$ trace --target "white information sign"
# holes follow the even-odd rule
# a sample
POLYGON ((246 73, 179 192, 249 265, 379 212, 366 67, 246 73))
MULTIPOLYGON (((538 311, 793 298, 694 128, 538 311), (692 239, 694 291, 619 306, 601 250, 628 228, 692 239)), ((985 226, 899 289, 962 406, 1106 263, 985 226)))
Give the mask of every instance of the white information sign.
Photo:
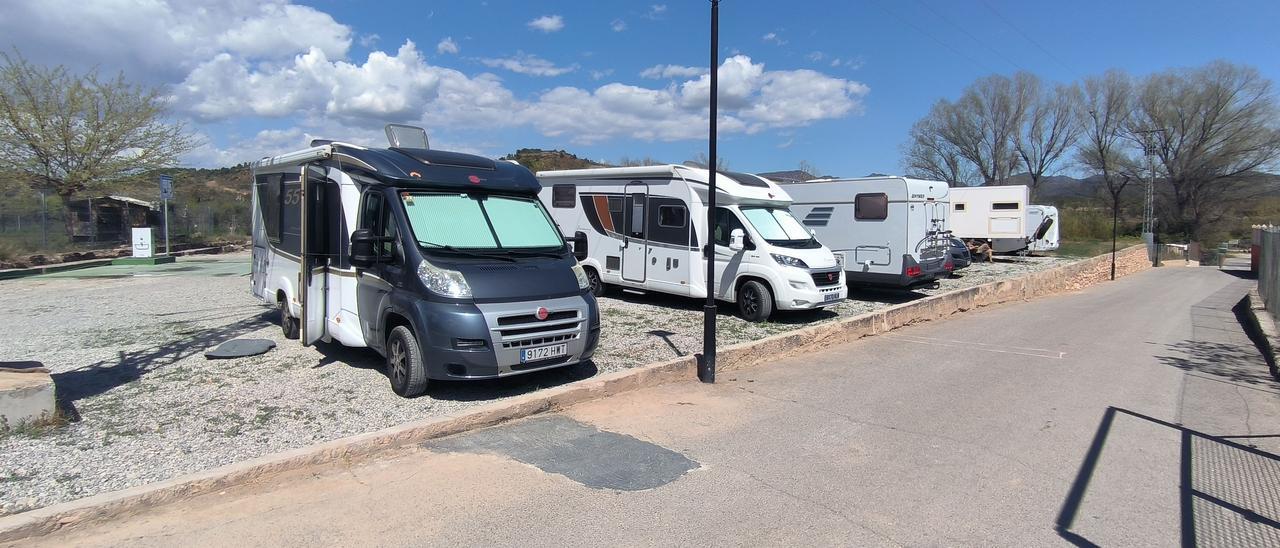
POLYGON ((149 258, 154 256, 154 249, 152 229, 147 226, 142 228, 132 228, 132 256, 139 258, 149 258))

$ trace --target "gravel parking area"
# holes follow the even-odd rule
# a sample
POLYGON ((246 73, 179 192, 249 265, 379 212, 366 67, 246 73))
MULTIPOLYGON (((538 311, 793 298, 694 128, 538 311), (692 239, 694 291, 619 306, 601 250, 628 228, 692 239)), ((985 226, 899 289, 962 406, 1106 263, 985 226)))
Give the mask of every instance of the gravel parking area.
MULTIPOLYGON (((588 368, 553 371, 494 381, 434 384, 426 396, 409 401, 393 395, 380 369, 381 359, 371 351, 328 345, 306 348, 281 336, 273 311, 257 302, 249 293, 249 254, 183 259, 175 264, 152 267, 108 267, 1 282, 0 306, 20 319, 0 335, 0 360, 37 360, 52 370, 70 424, 42 431, 0 435, 0 515, 157 481, 262 455, 375 430, 569 382, 594 373, 588 368), (279 346, 264 356, 209 362, 202 352, 235 337, 269 338, 279 346)), ((635 295, 616 291, 601 301, 604 329, 594 368, 605 373, 696 352, 701 346, 702 301, 658 295, 635 295)), ((934 289, 916 292, 856 291, 850 301, 819 312, 777 314, 769 323, 751 324, 732 315, 727 305, 719 316, 720 340, 724 345, 751 340, 818 322, 851 316, 937 292, 963 288, 1064 264, 1068 260, 1044 257, 974 265, 934 289)))

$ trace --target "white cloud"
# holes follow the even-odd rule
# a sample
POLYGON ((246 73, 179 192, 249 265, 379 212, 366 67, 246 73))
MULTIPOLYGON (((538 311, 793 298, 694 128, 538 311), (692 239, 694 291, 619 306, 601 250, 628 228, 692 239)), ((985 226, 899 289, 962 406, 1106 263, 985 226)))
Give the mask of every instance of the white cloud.
POLYGON ((446 37, 438 43, 436 48, 438 54, 459 54, 460 48, 456 42, 450 37, 446 37))
POLYGON ((810 53, 805 57, 809 60, 815 62, 821 61, 824 57, 823 53, 819 51, 815 51, 810 53))
POLYGON ((565 24, 561 15, 544 15, 528 22, 527 27, 547 33, 556 32, 563 29, 565 24))
POLYGON ((627 28, 627 24, 624 20, 620 19, 614 19, 610 24, 610 28, 615 32, 624 32, 627 28))
POLYGON ((517 52, 516 56, 505 58, 484 58, 478 60, 483 64, 490 67, 504 69, 521 74, 536 76, 557 76, 578 70, 579 65, 575 64, 565 67, 557 66, 552 62, 532 54, 517 52))
POLYGON ((762 41, 767 42, 773 43, 776 45, 781 46, 787 44, 788 42, 780 37, 777 33, 773 32, 769 32, 762 37, 762 41))
POLYGON ((667 5, 663 4, 653 4, 655 5, 650 5, 649 10, 644 17, 649 19, 656 20, 661 18, 667 10, 667 5))
POLYGON ((709 72, 704 68, 698 67, 671 65, 656 65, 646 69, 640 73, 641 78, 654 79, 687 78, 696 76, 709 72))
POLYGON ((370 34, 361 35, 358 41, 361 46, 367 48, 371 48, 376 45, 381 38, 379 34, 374 33, 370 34))
POLYGON ((590 75, 593 80, 600 80, 607 77, 612 75, 614 73, 614 69, 607 69, 603 70, 594 70, 590 71, 590 75))

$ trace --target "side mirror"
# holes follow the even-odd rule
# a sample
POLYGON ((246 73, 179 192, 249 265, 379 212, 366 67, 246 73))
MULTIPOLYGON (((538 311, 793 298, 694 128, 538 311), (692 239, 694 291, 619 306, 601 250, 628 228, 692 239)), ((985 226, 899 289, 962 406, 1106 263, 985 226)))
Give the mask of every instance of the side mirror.
POLYGON ((376 246, 379 238, 375 237, 369 229, 358 229, 352 233, 350 241, 349 258, 351 264, 356 267, 361 268, 367 268, 378 262, 379 258, 377 253, 376 246))
POLYGON ((572 253, 579 262, 586 259, 588 255, 587 250, 587 237, 584 232, 578 231, 574 235, 569 241, 572 253))
POLYGON ((731 232, 730 236, 729 249, 735 252, 738 252, 743 250, 745 246, 744 242, 745 234, 742 229, 735 229, 731 232))

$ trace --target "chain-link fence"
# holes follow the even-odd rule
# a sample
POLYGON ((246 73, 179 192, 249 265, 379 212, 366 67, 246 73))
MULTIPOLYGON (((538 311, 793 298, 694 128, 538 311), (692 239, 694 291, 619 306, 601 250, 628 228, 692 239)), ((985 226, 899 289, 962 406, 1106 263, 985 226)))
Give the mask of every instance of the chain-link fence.
POLYGON ((1259 247, 1258 270, 1259 291, 1265 303, 1267 309, 1272 316, 1280 320, 1280 227, 1269 227, 1256 230, 1253 243, 1259 247))
MULTIPOLYGON (((128 246, 130 227, 153 227, 156 245, 163 244, 163 210, 159 201, 146 201, 118 196, 94 196, 78 197, 65 203, 56 196, 27 195, 0 199, 0 260, 32 254, 52 254, 128 246)), ((196 244, 246 239, 249 231, 249 199, 245 196, 214 201, 184 200, 180 198, 169 203, 169 232, 171 243, 188 247, 196 244)))

